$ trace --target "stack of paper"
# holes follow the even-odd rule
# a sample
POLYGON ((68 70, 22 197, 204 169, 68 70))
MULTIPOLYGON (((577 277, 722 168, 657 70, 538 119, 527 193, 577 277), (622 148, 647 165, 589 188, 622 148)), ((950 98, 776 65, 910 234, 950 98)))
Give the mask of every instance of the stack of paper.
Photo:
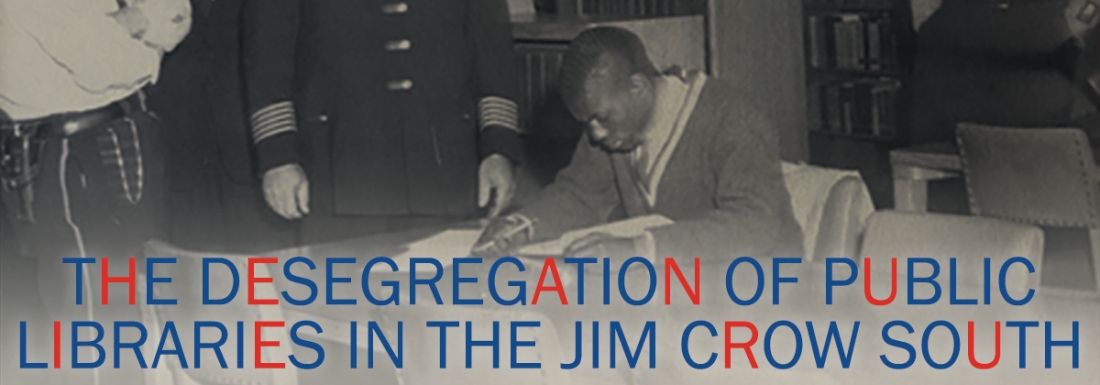
MULTIPOLYGON (((407 258, 433 258, 438 260, 446 267, 451 265, 454 258, 463 258, 469 256, 471 247, 477 240, 481 233, 481 229, 462 229, 458 230, 452 229, 437 234, 411 243, 405 246, 407 250, 396 255, 392 256, 401 271, 405 271, 409 268, 407 258)), ((381 264, 377 264, 372 267, 381 272, 389 272, 389 267, 381 264)))
POLYGON ((528 256, 558 256, 564 254, 565 249, 574 241, 588 235, 596 233, 603 233, 617 237, 632 237, 641 235, 648 230, 673 224, 672 220, 660 215, 649 215, 600 225, 583 229, 568 232, 558 239, 526 246, 519 250, 518 254, 528 256))

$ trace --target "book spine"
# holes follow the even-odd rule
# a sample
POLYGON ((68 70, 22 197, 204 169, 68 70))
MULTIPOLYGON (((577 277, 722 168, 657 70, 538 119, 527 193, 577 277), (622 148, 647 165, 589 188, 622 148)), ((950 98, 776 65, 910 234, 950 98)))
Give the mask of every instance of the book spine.
POLYGON ((867 69, 876 70, 882 69, 881 40, 880 20, 872 20, 867 23, 867 51, 868 55, 867 59, 868 65, 867 69))
POLYGON ((822 51, 824 41, 824 37, 820 35, 823 30, 821 17, 814 15, 810 15, 807 20, 807 29, 810 42, 809 45, 810 50, 809 55, 808 54, 811 68, 819 68, 823 67, 822 59, 824 54, 822 51))
POLYGON ((842 117, 841 116, 840 89, 838 85, 830 85, 825 88, 825 94, 826 112, 828 120, 828 123, 827 127, 829 132, 841 132, 842 117))
POLYGON ((855 117, 854 116, 854 84, 850 82, 844 83, 840 92, 840 98, 842 117, 842 122, 843 132, 847 134, 852 134, 855 117))
POLYGON ((849 58, 850 40, 847 35, 846 22, 840 21, 833 24, 833 31, 835 38, 835 49, 833 53, 836 68, 847 68, 848 64, 847 59, 849 58))

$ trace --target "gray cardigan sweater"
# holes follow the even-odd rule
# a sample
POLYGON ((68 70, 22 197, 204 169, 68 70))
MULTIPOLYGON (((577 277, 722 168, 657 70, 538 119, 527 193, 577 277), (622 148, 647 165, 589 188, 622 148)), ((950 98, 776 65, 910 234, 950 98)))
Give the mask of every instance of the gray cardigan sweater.
POLYGON ((767 257, 802 257, 801 229, 793 216, 789 194, 785 186, 780 164, 777 130, 747 98, 729 86, 714 79, 708 79, 704 86, 659 184, 656 202, 652 207, 636 185, 628 154, 609 154, 583 136, 570 162, 532 204, 519 211, 535 221, 535 240, 553 239, 567 231, 631 217, 659 214, 674 220, 676 224, 652 230, 657 257, 694 258, 729 261, 740 256, 767 257))

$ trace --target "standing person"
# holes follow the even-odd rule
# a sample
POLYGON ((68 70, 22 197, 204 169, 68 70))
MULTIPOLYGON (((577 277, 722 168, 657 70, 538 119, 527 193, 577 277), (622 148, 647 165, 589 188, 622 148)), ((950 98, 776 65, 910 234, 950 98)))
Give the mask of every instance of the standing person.
POLYGON ((1072 57, 1073 32, 1065 19, 1067 0, 944 0, 941 6, 928 18, 919 31, 913 77, 912 130, 910 137, 912 144, 954 141, 956 124, 963 122, 1020 127, 1037 127, 1063 125, 1071 121, 1074 93, 1072 76, 1067 76, 1066 65, 1072 57))
POLYGON ((245 6, 244 61, 253 139, 266 199, 272 209, 286 219, 301 219, 300 241, 306 244, 473 218, 481 206, 490 206, 489 215, 494 215, 507 206, 514 192, 513 167, 520 158, 521 146, 517 128, 516 79, 508 8, 504 0, 252 0, 245 6))
POLYGON ((167 169, 169 185, 169 242, 188 249, 219 252, 255 253, 294 246, 296 226, 284 220, 269 209, 264 201, 251 153, 250 134, 244 103, 241 63, 240 20, 245 0, 190 0, 194 12, 191 32, 172 53, 166 56, 161 68, 162 79, 149 90, 149 106, 156 111, 168 129, 169 143, 167 169))
MULTIPOLYGON (((164 198, 163 129, 147 109, 141 89, 158 79, 160 59, 184 37, 190 28, 190 6, 183 0, 147 0, 122 7, 116 0, 4 0, 0 5, 0 109, 4 118, 0 125, 0 178, 3 184, 0 196, 22 256, 37 259, 39 293, 51 320, 68 321, 91 318, 108 324, 115 319, 139 319, 134 306, 127 306, 126 289, 116 287, 109 306, 99 306, 100 298, 89 289, 99 274, 98 266, 85 270, 83 300, 76 298, 74 267, 61 264, 63 257, 109 258, 113 262, 112 275, 125 275, 126 258, 138 256, 143 241, 161 236, 164 225, 164 198)), ((123 370, 65 373, 66 384, 135 383, 137 361, 123 359, 123 370)), ((49 335, 49 330, 36 329, 43 323, 32 323, 33 335, 49 335)), ((20 371, 10 374, 24 376, 46 371, 20 371)), ((105 341, 114 338, 112 328, 105 328, 105 341)), ((96 353, 83 352, 85 362, 96 353)), ((31 383, 29 377, 13 382, 31 383)))

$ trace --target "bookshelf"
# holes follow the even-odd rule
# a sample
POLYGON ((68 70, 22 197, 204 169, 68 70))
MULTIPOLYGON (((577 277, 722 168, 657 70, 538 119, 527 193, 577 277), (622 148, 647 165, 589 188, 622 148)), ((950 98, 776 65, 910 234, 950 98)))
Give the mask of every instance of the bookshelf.
POLYGON ((807 118, 811 163, 823 166, 858 170, 867 184, 877 208, 892 207, 892 179, 888 153, 890 149, 907 145, 909 128, 909 82, 912 69, 916 35, 914 31, 910 0, 802 0, 807 118))
POLYGON ((803 0, 807 93, 807 109, 809 129, 812 134, 843 139, 860 140, 887 144, 904 142, 908 119, 906 85, 912 62, 909 48, 914 38, 909 0, 803 0))

